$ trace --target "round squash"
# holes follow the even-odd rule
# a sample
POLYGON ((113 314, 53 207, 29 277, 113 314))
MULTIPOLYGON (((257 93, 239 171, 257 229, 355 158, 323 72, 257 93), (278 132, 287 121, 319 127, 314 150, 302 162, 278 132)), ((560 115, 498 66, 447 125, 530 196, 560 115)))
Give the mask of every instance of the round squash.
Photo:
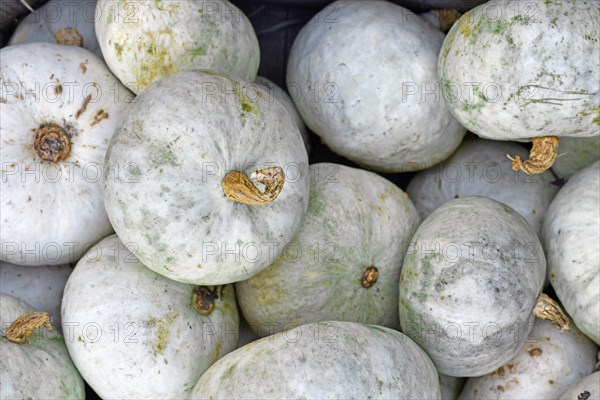
MULTIPOLYGON (((45 43, 31 43, 5 47, 0 50, 0 85, 3 89, 0 99, 2 145, 0 151, 2 166, 0 189, 0 202, 2 221, 0 225, 1 261, 22 265, 61 265, 77 261, 89 247, 113 231, 104 207, 102 192, 104 160, 108 144, 132 97, 131 93, 117 81, 102 61, 89 51, 79 47, 45 43)), ((123 165, 111 165, 106 170, 112 180, 115 175, 130 175, 123 165)))
POLYGON ((517 154, 526 155, 526 148, 514 143, 476 139, 465 141, 451 157, 439 164, 415 175, 408 185, 407 192, 417 208, 422 218, 426 217, 443 204, 453 199, 466 196, 484 196, 501 202, 509 206, 519 213, 539 235, 541 231, 543 215, 559 189, 551 170, 535 176, 530 176, 520 171, 512 171, 511 163, 505 154, 517 154))
POLYGON ((249 20, 241 11, 227 0, 145 1, 125 1, 99 0, 97 4, 95 30, 106 62, 115 75, 137 95, 149 85, 163 77, 175 74, 181 71, 195 69, 211 69, 253 81, 256 77, 260 59, 260 52, 257 37, 249 20))
POLYGON ((43 312, 37 312, 28 304, 23 301, 8 295, 0 294, 0 318, 2 332, 0 366, 0 399, 85 399, 85 393, 84 382, 72 362, 66 347, 64 338, 54 330, 50 322, 50 316, 43 312))
POLYGON ((561 155, 557 158, 552 167, 552 171, 560 178, 567 179, 580 170, 592 164, 596 161, 600 159, 600 136, 586 138, 562 138, 560 144, 560 151, 561 155))
POLYGON ((384 327, 347 322, 322 322, 297 327, 260 340, 236 350, 215 363, 200 379, 192 392, 191 399, 224 398, 249 398, 272 399, 296 398, 315 399, 367 398, 426 399, 440 399, 437 373, 430 359, 414 342, 401 333, 384 327))
POLYGON ((95 246, 80 260, 65 287, 62 309, 62 315, 67 346, 75 364, 86 381, 101 398, 141 399, 146 398, 175 399, 187 398, 191 389, 204 371, 221 356, 236 348, 239 336, 239 319, 232 287, 197 287, 173 281, 154 273, 139 262, 129 250, 134 244, 125 245, 113 234, 95 246))
POLYGON ((269 100, 272 101, 277 100, 284 106, 295 122, 302 136, 307 152, 310 153, 311 148, 308 130, 296 108, 293 101, 286 91, 270 80, 261 76, 257 76, 256 83, 266 88, 269 94, 269 100))
POLYGON ((94 19, 96 4, 96 0, 50 0, 21 21, 15 30, 8 43, 10 45, 38 42, 54 43, 84 47, 94 53, 102 60, 103 56, 95 34, 94 19))
POLYGON ((398 309, 398 285, 406 243, 410 240, 420 221, 416 209, 406 194, 391 182, 371 172, 330 163, 319 163, 310 166, 311 181, 309 207, 298 232, 275 263, 251 278, 235 284, 239 305, 245 317, 260 336, 266 336, 298 325, 327 320, 349 321, 380 325, 399 330, 398 309))
POLYGON ((314 132, 335 152, 371 169, 389 172, 404 172, 424 169, 445 159, 458 147, 466 130, 454 119, 438 91, 437 58, 444 37, 443 33, 408 10, 389 2, 370 1, 337 1, 328 6, 335 12, 318 14, 304 26, 294 41, 288 61, 287 86, 307 126, 314 132), (432 92, 425 96, 426 89, 432 92))
POLYGON ((600 161, 596 161, 570 178, 566 185, 561 189, 549 207, 544 217, 542 235, 547 255, 549 279, 558 297, 578 328, 600 345, 600 161))
POLYGON ((600 400, 600 371, 597 371, 580 380, 574 384, 559 397, 559 400, 600 400))
POLYGON ((247 279, 272 263, 297 231, 308 205, 309 183, 307 154, 298 130, 289 114, 280 103, 268 101, 268 93, 255 83, 233 80, 218 73, 207 71, 186 71, 162 79, 137 97, 124 122, 114 136, 107 155, 107 165, 130 163, 136 165, 136 180, 106 179, 104 192, 107 211, 115 230, 123 241, 137 244, 133 252, 140 261, 158 273, 178 281, 206 285, 224 284, 247 279))
POLYGON ((554 162, 560 137, 590 137, 599 135, 600 115, 600 93, 597 88, 600 77, 600 2, 569 0, 518 2, 492 0, 465 13, 449 32, 442 47, 439 58, 439 76, 452 112, 463 125, 481 137, 496 140, 509 140, 533 141, 531 159, 524 161, 519 157, 513 159, 513 167, 532 174, 544 171, 554 162))
POLYGON ((62 327, 61 322, 61 304, 64 287, 69 276, 73 270, 72 265, 52 266, 35 266, 29 267, 10 264, 1 262, 0 265, 0 293, 4 293, 20 299, 31 305, 34 309, 50 313, 53 323, 60 331, 62 327))
POLYGON ((546 265, 542 247, 533 229, 511 208, 497 201, 483 197, 465 197, 448 202, 436 210, 419 226, 408 248, 400 278, 400 319, 402 330, 426 351, 442 374, 461 377, 478 376, 491 372, 507 362, 519 351, 526 339, 528 326, 534 319, 533 310, 544 283, 546 265))
POLYGON ((573 383, 593 372, 595 368, 598 347, 575 327, 566 332, 562 332, 549 321, 536 319, 532 331, 520 351, 506 364, 489 374, 478 377, 469 378, 459 398, 463 400, 470 399, 529 399, 533 400, 542 399, 556 399, 573 383))

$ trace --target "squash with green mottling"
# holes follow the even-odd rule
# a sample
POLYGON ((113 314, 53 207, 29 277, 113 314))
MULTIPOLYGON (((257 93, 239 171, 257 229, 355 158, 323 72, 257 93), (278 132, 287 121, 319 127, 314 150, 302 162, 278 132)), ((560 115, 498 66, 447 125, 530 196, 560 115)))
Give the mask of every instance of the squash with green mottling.
POLYGON ((563 137, 591 137, 600 135, 600 92, 597 85, 600 80, 600 2, 575 0, 537 0, 524 2, 492 0, 467 12, 454 25, 446 37, 439 56, 439 77, 452 112, 465 127, 481 137, 496 140, 535 141, 537 155, 532 151, 531 164, 516 162, 514 168, 524 168, 531 173, 551 167, 557 152, 555 139, 563 137))
POLYGON ((581 170, 569 179, 565 186, 558 193, 546 212, 543 223, 542 236, 547 255, 549 279, 558 297, 578 328, 598 344, 600 344, 600 160, 581 170))
POLYGON ((95 22, 96 34, 106 62, 115 75, 128 87, 137 94, 159 79, 185 70, 200 69, 211 69, 252 81, 256 78, 260 59, 260 52, 257 37, 249 20, 241 11, 227 0, 215 0, 207 1, 199 0, 171 1, 165 0, 125 1, 99 0, 96 7, 95 22))
POLYGON ((259 340, 234 351, 215 363, 198 381, 191 395, 191 399, 196 400, 212 398, 233 399, 249 398, 268 399, 353 399, 377 398, 386 399, 441 399, 437 373, 429 357, 411 340, 400 332, 384 327, 348 322, 329 321, 300 326, 259 340))
POLYGON ((276 262, 250 279, 236 283, 236 292, 242 312, 256 332, 263 337, 298 325, 327 320, 350 321, 380 325, 398 329, 398 281, 407 244, 420 222, 416 209, 407 195, 391 182, 371 172, 331 163, 319 163, 310 166, 311 184, 309 206, 299 231, 276 262))
POLYGON ((270 101, 268 92, 258 84, 229 77, 214 71, 182 71, 159 80, 138 96, 112 140, 107 154, 106 165, 133 165, 135 174, 104 179, 104 196, 108 215, 115 230, 123 241, 137 243, 133 253, 147 267, 171 279, 194 284, 213 285, 235 282, 250 278, 273 263, 297 231, 308 206, 309 182, 307 153, 298 129, 290 115, 279 101, 270 101))
POLYGON ((9 327, 18 319, 36 311, 28 304, 21 300, 5 294, 0 294, 0 317, 2 336, 0 343, 0 398, 5 400, 40 399, 85 399, 85 393, 84 382, 74 365, 65 346, 65 340, 55 329, 49 330, 47 325, 33 330, 23 343, 10 342, 6 337, 9 327))
POLYGON ((124 244, 113 234, 90 249, 78 263, 65 288, 62 309, 62 316, 67 346, 75 364, 86 381, 101 398, 138 399, 148 398, 175 399, 187 398, 196 381, 215 361, 236 347, 238 341, 239 319, 232 286, 208 288, 194 286, 170 280, 155 273, 140 263, 130 251, 135 243, 124 244))
POLYGON ((488 198, 471 196, 449 201, 430 214, 418 228, 407 251, 400 277, 400 319, 402 330, 426 351, 442 374, 461 377, 478 376, 491 372, 507 362, 519 351, 526 339, 529 326, 533 321, 533 310, 544 283, 546 263, 542 248, 535 232, 519 214, 504 204, 488 198))

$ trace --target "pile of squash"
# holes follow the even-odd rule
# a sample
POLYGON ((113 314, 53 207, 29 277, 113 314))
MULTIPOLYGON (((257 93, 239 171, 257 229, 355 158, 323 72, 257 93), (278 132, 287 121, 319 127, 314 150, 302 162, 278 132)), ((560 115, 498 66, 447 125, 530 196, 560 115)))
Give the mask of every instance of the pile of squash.
POLYGON ((363 398, 408 399, 600 399, 600 2, 593 0, 476 1, 446 1, 454 10, 438 9, 419 15, 393 1, 339 0, 327 4, 300 29, 288 54, 283 87, 260 75, 262 37, 244 11, 226 0, 147 1, 50 0, 23 19, 0 52, 0 258, 0 399, 106 399, 363 398))

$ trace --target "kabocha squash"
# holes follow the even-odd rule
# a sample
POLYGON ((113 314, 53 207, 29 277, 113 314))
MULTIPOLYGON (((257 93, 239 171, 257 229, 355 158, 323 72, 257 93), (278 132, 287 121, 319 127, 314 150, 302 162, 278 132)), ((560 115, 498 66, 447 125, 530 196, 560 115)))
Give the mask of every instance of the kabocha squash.
POLYGON ((567 179, 580 170, 592 164, 596 161, 600 159, 600 136, 586 138, 562 138, 560 144, 560 155, 556 160, 552 166, 552 171, 560 178, 567 179))
POLYGON ((224 398, 249 398, 272 399, 302 398, 308 399, 378 398, 401 399, 440 399, 438 376, 430 359, 414 342, 401 333, 384 327, 347 322, 322 322, 297 327, 259 340, 227 355, 212 366, 200 379, 192 392, 191 399, 224 398))
POLYGON ((511 163, 506 154, 517 154, 526 155, 526 148, 514 143, 476 139, 464 141, 459 148, 450 158, 427 170, 417 173, 408 184, 407 193, 419 211, 422 218, 426 217, 443 204, 455 198, 474 195, 488 197, 508 205, 520 214, 539 235, 541 231, 543 215, 559 188, 552 172, 548 171, 536 176, 529 176, 521 171, 512 171, 511 163))
POLYGON ((595 372, 582 379, 573 385, 559 397, 559 400, 600 400, 600 372, 595 372))
POLYGON ((107 210, 116 232, 123 241, 137 244, 134 253, 148 268, 177 281, 207 285, 235 282, 249 278, 272 263, 297 231, 308 205, 309 183, 307 154, 297 128, 289 114, 280 103, 268 101, 268 93, 255 83, 233 80, 223 75, 208 71, 185 71, 173 76, 163 78, 137 97, 120 129, 115 133, 107 155, 107 165, 129 163, 137 165, 137 177, 134 182, 123 179, 106 179, 104 192, 107 210))
POLYGON ((335 152, 371 169, 389 172, 403 172, 424 169, 437 163, 450 155, 460 143, 466 131, 454 118, 444 100, 435 89, 438 84, 437 69, 437 58, 444 36, 440 31, 408 10, 389 2, 379 1, 337 1, 328 6, 333 12, 331 16, 326 12, 319 13, 305 25, 296 38, 290 53, 287 72, 287 85, 306 124, 335 152))
POLYGON ((42 311, 36 311, 29 305, 23 301, 8 295, 0 294, 0 318, 2 333, 0 344, 0 398, 8 400, 27 399, 85 399, 85 393, 84 382, 72 362, 64 342, 64 338, 51 326, 49 315, 42 311))
POLYGON ((49 313, 55 327, 60 331, 62 327, 60 313, 62 296, 65 284, 73 269, 71 265, 53 266, 35 266, 29 267, 10 264, 1 262, 0 265, 0 292, 22 300, 31 305, 34 309, 41 310, 49 313))
POLYGON ((162 0, 126 1, 99 0, 97 4, 95 30, 106 62, 115 75, 126 85, 137 94, 154 82, 161 78, 184 70, 199 69, 211 69, 253 81, 256 77, 259 65, 260 53, 257 37, 249 20, 237 7, 225 0, 197 0, 175 1, 162 0))
POLYGON ((549 321, 536 319, 532 331, 528 336, 527 341, 517 354, 507 363, 491 373, 480 377, 469 378, 459 399, 518 399, 522 400, 557 399, 570 385, 593 372, 596 365, 596 355, 599 348, 575 327, 566 332, 562 332, 549 321))
POLYGON ((96 0, 50 0, 21 21, 15 30, 9 41, 8 45, 37 42, 45 42, 84 47, 94 53, 102 60, 103 56, 96 37, 94 24, 96 0))
POLYGON ((557 155, 559 137, 590 137, 600 135, 600 93, 597 88, 600 77, 600 3, 596 1, 562 0, 519 2, 492 0, 465 13, 449 32, 442 47, 439 58, 439 74, 450 108, 458 120, 471 131, 486 139, 534 141, 529 160, 513 157, 513 168, 529 173, 538 173, 551 167, 557 155))
POLYGON ((311 149, 308 130, 297 110, 292 99, 290 97, 285 91, 273 82, 266 78, 261 76, 257 76, 256 83, 266 88, 269 94, 269 100, 272 101, 277 100, 284 106, 295 122, 302 136, 307 152, 309 154, 311 149))
POLYGON ((80 260, 66 285, 62 308, 62 314, 67 340, 67 346, 75 364, 86 381, 101 398, 139 399, 146 398, 175 399, 187 398, 191 389, 204 371, 220 357, 234 349, 237 345, 239 320, 232 287, 196 287, 167 279, 153 272, 141 264, 128 249, 135 245, 126 246, 113 234, 95 246, 80 260))
POLYGON ((241 311, 259 335, 266 336, 302 324, 330 320, 350 321, 380 325, 398 329, 398 283, 406 244, 410 240, 420 221, 416 209, 406 194, 392 183, 374 173, 331 163, 319 163, 310 166, 311 185, 309 207, 298 232, 275 263, 251 278, 235 284, 241 311))
POLYGON ((400 279, 400 319, 402 331, 418 343, 432 359, 440 373, 452 376, 478 376, 491 372, 507 362, 519 351, 526 339, 528 326, 534 319, 533 310, 544 283, 546 264, 541 245, 533 229, 511 208, 497 201, 483 197, 465 197, 448 202, 436 210, 420 225, 412 239, 405 258, 400 279))
MULTIPOLYGON (((2 164, 0 191, 1 222, 0 227, 1 261, 22 265, 60 265, 77 261, 88 247, 112 232, 102 199, 102 178, 105 154, 114 131, 133 96, 110 72, 104 63, 89 51, 79 47, 45 43, 32 43, 5 47, 0 50, 0 64, 2 72, 0 79, 0 132, 1 136, 0 157, 2 164)), ((114 165, 107 169, 113 179, 115 175, 129 175, 126 165, 114 165)))
POLYGON ((570 178, 566 185, 561 189, 549 207, 544 217, 542 235, 547 255, 549 279, 558 297, 578 328, 600 345, 600 161, 596 161, 570 178))

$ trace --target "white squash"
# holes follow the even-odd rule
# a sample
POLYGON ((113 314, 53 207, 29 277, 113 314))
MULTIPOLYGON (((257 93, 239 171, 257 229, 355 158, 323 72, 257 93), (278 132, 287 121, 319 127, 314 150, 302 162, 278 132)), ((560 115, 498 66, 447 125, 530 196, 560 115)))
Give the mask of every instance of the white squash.
POLYGON ((141 264, 129 250, 133 245, 126 246, 113 234, 94 247, 82 258, 69 278, 64 292, 62 315, 67 346, 75 364, 86 381, 101 398, 138 399, 148 398, 173 399, 187 398, 191 389, 204 371, 221 356, 234 349, 238 341, 239 320, 232 286, 220 288, 195 287, 167 279, 153 272, 141 264))
POLYGON ((558 297, 578 328, 600 345, 600 160, 573 175, 559 192, 549 207, 544 217, 543 230, 543 239, 547 255, 549 279, 558 297))
POLYGON ((307 128, 298 112, 293 100, 290 97, 286 91, 267 78, 258 75, 255 82, 260 85, 266 88, 269 94, 269 100, 272 101, 277 100, 284 106, 295 122, 302 136, 307 152, 310 153, 311 145, 310 146, 309 134, 307 128))
POLYGON ((2 336, 0 343, 0 396, 3 400, 32 399, 85 399, 85 393, 84 382, 72 362, 65 346, 64 338, 51 327, 48 314, 37 312, 28 304, 23 301, 8 295, 0 294, 0 317, 2 336), (17 320, 19 324, 13 325, 17 320))
POLYGON ((104 59, 95 33, 94 23, 96 0, 50 0, 30 14, 20 22, 10 39, 7 45, 38 42, 44 42, 78 46, 88 49, 101 59, 104 59))
POLYGON ((415 175, 410 182, 407 191, 408 195, 412 199, 422 218, 426 217, 443 204, 455 198, 474 195, 487 197, 501 202, 509 206, 519 213, 539 235, 545 211, 559 189, 553 174, 549 171, 531 177, 521 171, 513 171, 506 154, 527 154, 526 148, 514 143, 476 139, 465 141, 451 157, 439 164, 415 175))
POLYGON ((560 178, 567 179, 580 170, 592 164, 596 161, 600 159, 600 136, 586 138, 562 138, 560 142, 560 151, 561 155, 557 158, 552 167, 552 171, 560 178))
POLYGON ((272 263, 297 231, 308 205, 309 183, 307 154, 298 130, 289 114, 279 102, 269 102, 267 93, 259 85, 246 81, 236 81, 218 73, 207 71, 185 71, 176 75, 164 78, 139 95, 112 141, 107 156, 107 165, 133 163, 137 166, 137 179, 133 182, 122 179, 105 179, 105 198, 107 210, 115 230, 123 241, 137 244, 134 253, 144 264, 158 273, 178 281, 206 285, 223 284, 247 279, 272 263), (267 185, 263 193, 247 176, 267 185))
POLYGON ((311 185, 309 207, 299 231, 276 262, 252 278, 236 283, 236 292, 241 310, 257 334, 263 337, 298 325, 329 320, 348 321, 380 325, 399 330, 398 307, 398 284, 406 247, 420 221, 416 209, 406 194, 391 182, 371 172, 330 163, 319 163, 310 166, 311 185))
POLYGON ((415 399, 440 399, 437 373, 430 359, 414 342, 401 333, 384 327, 347 322, 322 322, 302 326, 264 338, 234 351, 213 365, 200 379, 192 392, 191 399, 221 398, 226 399, 254 398, 265 399, 346 399, 350 398, 415 399))
MULTIPOLYGON (((31 43, 5 47, 0 50, 0 64, 2 72, 0 79, 0 132, 1 136, 0 157, 2 165, 0 188, 1 223, 0 227, 1 261, 22 265, 60 265, 78 261, 87 248, 113 231, 103 205, 102 178, 106 150, 114 131, 131 99, 131 94, 114 77, 103 62, 90 52, 82 48, 48 43, 31 43)), ((113 165, 107 169, 112 175, 129 175, 125 165, 113 165)))
POLYGON ((405 257, 400 279, 400 319, 402 331, 414 340, 429 354, 441 374, 461 377, 478 376, 491 372, 507 362, 519 351, 526 339, 528 326, 534 319, 533 310, 544 283, 546 264, 542 247, 533 229, 510 207, 491 199, 473 196, 453 200, 440 207, 424 220, 413 237, 405 257))
POLYGON ((371 169, 389 172, 403 172, 425 169, 445 159, 458 147, 466 130, 455 120, 440 93, 437 72, 437 57, 444 38, 443 33, 408 10, 389 2, 370 1, 337 1, 328 6, 335 12, 318 14, 304 26, 296 38, 290 53, 287 72, 287 86, 307 126, 314 132, 335 152, 371 169))
POLYGON ((106 62, 115 75, 126 85, 137 94, 154 82, 161 78, 184 70, 199 69, 210 69, 253 81, 256 77, 259 65, 260 53, 257 37, 249 20, 241 11, 227 0, 197 0, 175 1, 161 0, 125 1, 99 0, 96 9, 96 33, 106 62))
POLYGON ((575 383, 559 397, 559 400, 600 400, 600 372, 595 372, 575 383))
POLYGON ((47 312, 50 314, 53 324, 60 330, 62 327, 60 314, 62 297, 65 284, 73 269, 72 265, 50 266, 21 266, 0 262, 0 292, 21 299, 32 306, 36 310, 47 312))
POLYGON ((493 372, 484 376, 469 378, 459 398, 463 400, 470 399, 518 399, 522 400, 557 399, 570 385, 593 372, 596 365, 596 355, 599 347, 572 325, 568 332, 562 332, 549 321, 536 319, 533 330, 522 348, 510 361, 493 372))
POLYGON ((524 161, 519 157, 514 158, 513 167, 529 173, 538 173, 550 167, 556 158, 560 137, 588 137, 600 135, 600 92, 597 85, 600 80, 600 1, 565 0, 547 1, 538 0, 523 2, 492 0, 465 13, 447 35, 439 57, 439 76, 453 113, 466 128, 483 138, 498 140, 510 140, 533 141, 531 159, 524 161))

